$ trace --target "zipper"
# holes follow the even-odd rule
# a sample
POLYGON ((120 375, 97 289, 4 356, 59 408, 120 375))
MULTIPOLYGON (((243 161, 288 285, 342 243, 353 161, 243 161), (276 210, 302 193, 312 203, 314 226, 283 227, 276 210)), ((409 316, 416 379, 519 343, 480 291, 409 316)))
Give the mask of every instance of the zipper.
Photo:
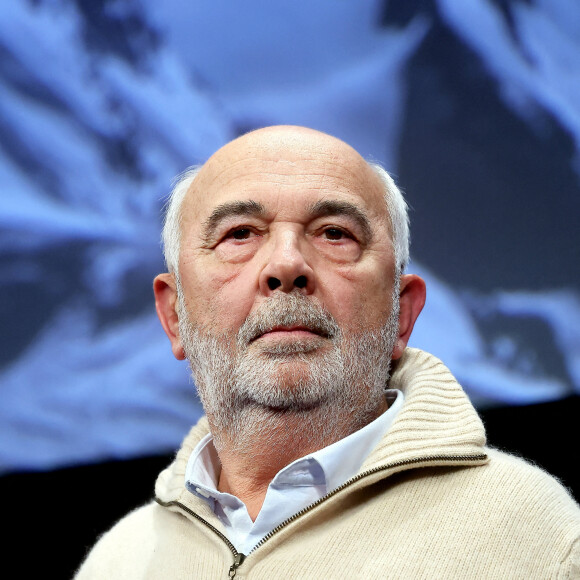
POLYGON ((238 552, 235 547, 225 535, 218 529, 185 505, 175 500, 167 502, 163 501, 156 497, 155 496, 155 501, 160 505, 164 507, 170 507, 174 506, 178 507, 203 524, 216 534, 227 546, 234 557, 234 563, 229 567, 228 577, 233 578, 236 576, 237 570, 246 557, 243 553, 238 552))
POLYGON ((252 549, 248 555, 260 547, 274 535, 286 526, 313 509, 328 499, 339 493, 348 487, 366 477, 392 468, 406 466, 431 461, 450 461, 448 462, 471 460, 483 460, 487 459, 486 453, 473 456, 428 456, 423 458, 404 460, 381 466, 363 472, 351 478, 338 487, 304 508, 281 523, 262 538, 252 549))
POLYGON ((246 556, 245 555, 241 553, 237 553, 234 557, 234 563, 230 566, 228 575, 230 579, 235 577, 237 572, 238 567, 239 567, 244 560, 246 556))
MULTIPOLYGON (((487 454, 453 456, 437 455, 414 459, 403 460, 379 466, 361 473, 349 479, 341 485, 296 513, 282 522, 267 534, 250 550, 249 555, 263 545, 282 529, 340 492, 368 476, 390 469, 435 461, 452 463, 462 461, 482 461, 487 459, 487 454)), ((234 556, 234 563, 229 567, 228 578, 234 578, 239 567, 247 556, 237 551, 235 547, 224 534, 206 520, 178 501, 164 502, 156 497, 155 501, 163 507, 177 506, 206 526, 224 541, 234 556)))

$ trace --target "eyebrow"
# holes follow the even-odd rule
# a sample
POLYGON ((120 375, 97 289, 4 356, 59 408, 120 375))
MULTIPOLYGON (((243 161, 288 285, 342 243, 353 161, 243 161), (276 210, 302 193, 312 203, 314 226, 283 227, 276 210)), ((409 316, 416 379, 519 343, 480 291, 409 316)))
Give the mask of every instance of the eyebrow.
POLYGON ((310 206, 309 210, 313 217, 322 217, 334 215, 343 215, 354 219, 363 232, 366 241, 369 242, 372 238, 372 230, 370 221, 365 212, 358 206, 350 202, 334 200, 320 200, 310 206))
POLYGON ((265 207, 260 203, 252 200, 246 201, 237 201, 227 202, 216 206, 208 218, 203 222, 203 238, 207 240, 211 238, 219 224, 224 220, 233 216, 253 216, 262 217, 266 212, 265 207))
MULTIPOLYGON (((204 221, 202 233, 204 239, 208 240, 212 238, 217 228, 222 221, 233 216, 246 216, 263 217, 266 212, 265 207, 260 203, 254 200, 248 200, 246 201, 234 201, 221 204, 215 207, 207 219, 204 221)), ((361 208, 354 204, 349 202, 336 200, 319 200, 309 207, 309 212, 313 218, 335 215, 343 215, 355 220, 355 221, 361 229, 367 242, 371 240, 372 236, 372 230, 370 221, 366 214, 361 208)))

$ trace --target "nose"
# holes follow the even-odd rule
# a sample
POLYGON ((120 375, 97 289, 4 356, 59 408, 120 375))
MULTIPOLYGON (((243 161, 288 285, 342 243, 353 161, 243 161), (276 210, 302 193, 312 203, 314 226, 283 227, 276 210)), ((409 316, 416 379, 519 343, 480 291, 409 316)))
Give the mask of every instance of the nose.
POLYGON ((276 291, 289 292, 297 289, 306 294, 311 294, 314 290, 314 273, 305 256, 298 233, 291 231, 284 231, 271 239, 271 252, 267 258, 267 262, 261 272, 259 283, 262 293, 267 296, 276 291))

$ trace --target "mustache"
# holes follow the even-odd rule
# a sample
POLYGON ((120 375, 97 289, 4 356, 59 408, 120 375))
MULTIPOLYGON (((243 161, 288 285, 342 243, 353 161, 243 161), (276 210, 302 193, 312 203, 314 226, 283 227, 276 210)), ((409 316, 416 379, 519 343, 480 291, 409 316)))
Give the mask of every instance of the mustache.
POLYGON ((315 333, 330 339, 336 338, 340 332, 340 328, 332 315, 319 304, 301 294, 285 294, 279 293, 268 299, 259 306, 257 310, 251 313, 246 319, 238 331, 237 340, 239 345, 247 345, 262 335, 278 327, 302 326, 315 333))

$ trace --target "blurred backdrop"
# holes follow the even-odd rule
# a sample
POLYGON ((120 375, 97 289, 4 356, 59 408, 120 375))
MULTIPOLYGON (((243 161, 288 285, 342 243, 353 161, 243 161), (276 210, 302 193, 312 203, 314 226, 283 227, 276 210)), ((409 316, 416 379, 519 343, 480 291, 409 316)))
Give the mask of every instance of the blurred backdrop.
POLYGON ((174 176, 245 131, 276 123, 307 125, 344 139, 366 157, 384 164, 404 191, 411 208, 412 262, 408 269, 427 280, 428 300, 410 343, 443 358, 483 415, 491 443, 524 455, 557 475, 577 494, 575 441, 580 381, 580 5, 576 0, 243 0, 10 0, 0 4, 0 312, 0 482, 3 495, 13 499, 18 526, 60 526, 60 549, 48 568, 69 574, 96 536, 126 511, 151 497, 154 478, 202 412, 186 364, 175 361, 154 311, 150 281, 164 268, 159 242, 163 202, 174 176))

